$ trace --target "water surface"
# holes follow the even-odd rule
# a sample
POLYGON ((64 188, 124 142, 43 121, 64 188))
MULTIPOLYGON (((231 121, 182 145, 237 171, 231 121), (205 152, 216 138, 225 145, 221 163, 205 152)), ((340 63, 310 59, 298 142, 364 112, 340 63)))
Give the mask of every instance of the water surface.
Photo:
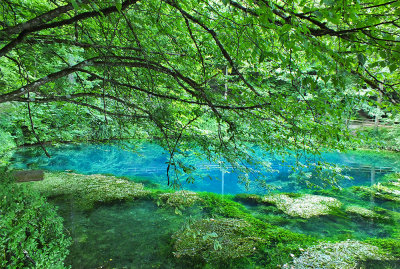
MULTIPOLYGON (((41 149, 37 147, 23 148, 15 152, 11 160, 16 168, 39 168, 54 171, 72 171, 84 174, 111 174, 117 176, 123 176, 141 180, 152 187, 167 188, 167 163, 169 156, 159 145, 144 142, 132 144, 118 145, 103 144, 99 145, 89 144, 51 146, 47 148, 52 157, 48 158, 44 155, 41 149)), ((293 171, 291 167, 296 160, 289 158, 284 163, 280 160, 271 157, 265 160, 270 163, 270 168, 261 172, 263 179, 255 180, 257 175, 245 174, 235 171, 228 166, 222 169, 220 165, 200 159, 191 155, 186 161, 186 165, 197 168, 192 174, 191 179, 187 182, 188 176, 184 174, 179 175, 181 188, 196 191, 205 191, 223 194, 254 193, 262 194, 267 192, 265 185, 287 192, 300 192, 310 187, 310 183, 323 188, 327 187, 330 183, 322 182, 321 178, 326 177, 329 181, 335 177, 329 171, 322 175, 310 166, 300 173, 299 170, 293 171), (243 176, 247 177, 250 181, 250 185, 241 184, 243 176)), ((353 179, 339 177, 338 186, 347 187, 354 185, 371 185, 380 181, 385 174, 400 171, 400 154, 388 152, 356 151, 352 151, 345 153, 326 153, 315 157, 315 164, 319 161, 325 161, 344 168, 340 173, 353 179)))

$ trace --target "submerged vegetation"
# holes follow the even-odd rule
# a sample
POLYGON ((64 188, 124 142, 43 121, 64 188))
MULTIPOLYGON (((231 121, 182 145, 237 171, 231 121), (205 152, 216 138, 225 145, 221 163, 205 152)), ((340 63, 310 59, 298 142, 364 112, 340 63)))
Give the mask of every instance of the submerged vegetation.
POLYGON ((98 175, 81 175, 73 173, 46 173, 46 176, 44 180, 39 182, 30 183, 32 189, 39 192, 43 195, 50 198, 60 197, 69 198, 73 198, 73 201, 79 204, 79 206, 85 209, 91 209, 97 203, 102 203, 131 200, 148 196, 150 192, 144 189, 143 185, 139 183, 136 183, 110 176, 98 175))
POLYGON ((217 264, 233 264, 235 259, 249 256, 257 250, 259 243, 266 239, 257 236, 249 223, 244 220, 227 218, 215 219, 212 218, 208 219, 202 219, 188 225, 176 233, 173 237, 174 241, 174 256, 180 259, 187 259, 196 264, 204 264, 208 263, 217 264))
MULTIPOLYGON (((153 221, 162 222, 164 214, 175 215, 175 223, 163 233, 165 248, 158 250, 160 255, 164 255, 164 262, 175 268, 189 266, 193 268, 224 267, 235 268, 280 267, 309 268, 319 267, 328 268, 352 268, 360 262, 370 259, 388 261, 399 258, 398 248, 400 236, 399 213, 382 208, 368 209, 340 198, 340 192, 331 191, 331 197, 311 194, 281 194, 262 196, 244 194, 230 197, 209 193, 198 193, 186 191, 168 192, 144 188, 139 184, 112 176, 98 175, 82 175, 71 173, 46 173, 43 181, 27 183, 8 183, 4 191, 19 190, 15 193, 18 197, 28 199, 27 191, 44 195, 52 202, 59 204, 63 201, 73 204, 74 212, 91 212, 95 215, 98 209, 124 205, 125 211, 118 214, 129 214, 138 206, 151 211, 153 221), (353 221, 350 216, 359 216, 387 226, 391 238, 370 238, 363 242, 353 240, 343 241, 334 238, 318 238, 306 235, 306 230, 301 232, 294 226, 283 228, 275 225, 274 219, 282 214, 287 214, 286 220, 301 225, 318 220, 328 213, 332 218, 323 220, 335 222, 348 214, 347 225, 353 221), (302 206, 307 202, 321 209, 312 214, 309 206, 302 206), (268 209, 263 213, 256 213, 254 206, 268 209), (138 200, 150 202, 146 205, 138 200), (276 211, 267 208, 276 207, 276 211)), ((50 264, 42 255, 52 256, 51 252, 57 250, 51 260, 55 266, 61 266, 66 255, 69 242, 68 235, 73 236, 75 250, 87 243, 87 229, 93 224, 87 223, 81 229, 78 223, 67 221, 66 228, 75 231, 70 234, 63 229, 60 218, 50 206, 43 206, 44 198, 36 198, 43 214, 35 209, 35 203, 24 203, 28 208, 25 216, 39 221, 31 227, 47 224, 38 234, 24 228, 27 245, 20 254, 10 254, 3 260, 3 264, 14 264, 13 255, 19 256, 20 262, 29 264, 30 257, 38 264, 50 264), (41 245, 46 247, 40 252, 30 251, 29 247, 37 247, 41 245), (42 242, 28 244, 29 240, 50 240, 46 243, 42 242)), ((96 267, 108 264, 119 267, 112 260, 97 263, 96 267)), ((68 216, 71 209, 62 205, 61 213, 68 216)), ((6 222, 2 221, 3 232, 12 232, 6 222)), ((2 242, 3 246, 12 249, 16 243, 2 242)), ((394 186, 398 177, 392 177, 387 186, 394 186)), ((28 220, 19 219, 19 223, 27 226, 28 220)), ((357 193, 357 188, 342 190, 357 193)), ((110 227, 112 233, 119 233, 110 227)), ((10 250, 5 253, 12 253, 17 250, 10 250)), ((91 261, 91 265, 95 266, 96 261, 91 261)), ((84 255, 77 253, 74 249, 74 255, 84 255)), ((8 220, 12 215, 7 215, 8 220)))
POLYGON ((316 195, 305 194, 293 198, 288 195, 284 194, 273 194, 275 195, 264 196, 261 201, 268 204, 273 204, 279 209, 286 213, 286 214, 294 217, 298 216, 304 218, 309 218, 314 216, 327 215, 333 210, 341 207, 343 205, 336 199, 331 197, 327 197, 316 195))
POLYGON ((159 201, 161 202, 160 204, 168 205, 168 206, 176 208, 184 208, 190 206, 199 201, 201 201, 201 199, 197 193, 191 191, 187 191, 181 190, 182 191, 178 191, 170 193, 164 193, 159 195, 159 201))
POLYGON ((314 268, 324 268, 328 269, 341 268, 346 269, 357 268, 357 267, 361 261, 376 260, 382 260, 393 259, 393 257, 387 255, 381 250, 378 247, 357 241, 351 240, 333 243, 323 243, 310 247, 303 251, 301 255, 293 259, 291 265, 284 265, 283 268, 309 269, 314 268))

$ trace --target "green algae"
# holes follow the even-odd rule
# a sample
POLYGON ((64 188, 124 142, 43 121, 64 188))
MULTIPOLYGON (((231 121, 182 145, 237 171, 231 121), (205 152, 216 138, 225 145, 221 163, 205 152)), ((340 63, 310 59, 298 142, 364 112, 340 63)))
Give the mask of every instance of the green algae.
POLYGON ((352 214, 360 216, 364 218, 374 219, 378 219, 384 220, 389 218, 389 217, 379 214, 372 210, 363 207, 351 205, 346 207, 345 212, 349 214, 352 214))
POLYGON ((263 239, 258 242, 258 247, 251 257, 251 259, 247 259, 246 262, 255 266, 274 267, 289 261, 291 258, 290 253, 299 253, 300 249, 316 242, 315 238, 303 234, 292 232, 287 229, 279 227, 263 221, 253 216, 249 210, 243 205, 220 195, 209 193, 202 193, 203 208, 208 217, 217 219, 218 218, 231 218, 244 220, 251 225, 252 236, 263 239))
POLYGON ((332 243, 328 242, 324 242, 308 248, 299 256, 294 258, 290 264, 286 264, 282 267, 285 268, 308 269, 315 268, 340 269, 348 269, 357 268, 357 266, 360 261, 375 260, 386 260, 394 258, 386 255, 377 247, 369 244, 354 240, 347 240, 345 241, 332 243))
POLYGON ((386 177, 385 182, 375 184, 370 187, 360 186, 352 187, 353 192, 363 199, 370 199, 371 197, 382 201, 392 201, 390 202, 400 203, 400 174, 393 174, 386 177))
POLYGON ((197 261, 198 263, 231 264, 236 259, 249 256, 257 250, 258 243, 263 241, 264 239, 255 235, 250 223, 241 219, 233 219, 229 218, 215 219, 210 218, 199 220, 185 227, 176 233, 173 237, 175 241, 174 246, 174 256, 180 259, 188 259, 197 261))
POLYGON ((164 205, 176 208, 182 208, 189 207, 193 205, 197 202, 201 201, 201 199, 197 193, 190 191, 180 190, 182 191, 178 191, 170 193, 162 193, 158 195, 159 201, 160 201, 159 205, 164 205))
MULTIPOLYGON (((139 259, 152 265, 139 268, 211 268, 225 267, 232 268, 271 268, 291 263, 293 256, 301 257, 304 250, 311 246, 318 247, 316 237, 333 240, 355 239, 366 239, 370 237, 396 237, 396 233, 400 235, 399 222, 399 214, 386 208, 367 205, 353 189, 316 191, 312 194, 276 194, 268 196, 241 194, 234 197, 208 193, 198 193, 186 191, 167 192, 162 190, 152 190, 144 188, 142 184, 131 182, 111 176, 97 175, 86 176, 69 173, 46 173, 45 181, 28 183, 34 188, 50 198, 58 198, 58 203, 70 203, 70 208, 64 207, 64 216, 74 239, 73 250, 68 259, 70 265, 87 264, 90 268, 101 267, 132 267, 139 259), (135 245, 124 229, 132 230, 131 224, 147 232, 133 238, 143 243, 150 242, 152 247, 135 245), (83 249, 97 248, 101 248, 93 253, 79 252, 83 249), (157 234, 162 240, 158 242, 147 233, 157 234), (115 238, 122 238, 128 242, 115 242, 115 238), (179 209, 179 215, 173 213, 173 209, 179 209), (150 222, 158 223, 158 227, 152 226, 150 222), (120 227, 115 223, 125 223, 120 227), (105 256, 101 253, 114 253, 105 256), (131 204, 130 200, 138 200, 131 204), (155 244, 157 251, 153 251, 155 244), (165 229, 165 233, 159 230, 165 229)), ((395 253, 396 241, 392 242, 393 249, 383 248, 384 244, 376 238, 371 244, 389 253, 395 253)))
POLYGON ((368 199, 361 199, 358 193, 354 192, 354 188, 348 188, 346 189, 316 190, 311 192, 311 194, 330 198, 333 206, 326 206, 325 208, 329 214, 321 214, 318 212, 312 212, 314 206, 307 206, 308 201, 298 206, 302 212, 306 209, 311 211, 310 215, 307 213, 292 212, 287 208, 291 206, 288 201, 295 204, 294 200, 302 201, 301 197, 310 197, 309 194, 278 193, 267 196, 267 200, 263 196, 244 194, 236 195, 233 199, 245 205, 247 210, 256 218, 266 223, 286 228, 296 233, 302 233, 323 239, 336 240, 355 239, 364 240, 372 237, 387 238, 396 236, 399 232, 399 226, 400 222, 399 213, 394 211, 397 207, 392 205, 388 206, 378 203, 368 197, 368 199), (277 206, 278 202, 282 204, 277 206))
POLYGON ((107 203, 126 200, 131 200, 148 197, 151 193, 149 190, 145 190, 143 184, 131 182, 126 180, 117 178, 113 176, 97 175, 83 175, 72 173, 45 173, 45 177, 43 181, 31 182, 29 183, 31 188, 38 191, 43 195, 50 198, 63 197, 71 199, 83 209, 90 210, 97 203, 107 203))
POLYGON ((365 242, 378 247, 386 253, 391 256, 396 260, 400 260, 400 236, 396 238, 371 238, 366 240, 365 242))
POLYGON ((272 204, 274 205, 288 215, 294 217, 309 218, 322 215, 326 215, 330 214, 333 210, 341 207, 342 203, 336 199, 331 197, 327 197, 318 195, 305 194, 298 197, 293 198, 286 194, 273 194, 271 195, 265 196, 262 198, 262 202, 272 204))

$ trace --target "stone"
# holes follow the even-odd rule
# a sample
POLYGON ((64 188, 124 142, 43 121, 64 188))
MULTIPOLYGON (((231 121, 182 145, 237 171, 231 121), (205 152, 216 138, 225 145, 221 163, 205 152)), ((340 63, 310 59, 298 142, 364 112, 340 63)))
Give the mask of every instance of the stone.
POLYGON ((13 173, 14 179, 15 177, 16 182, 23 182, 36 181, 40 181, 44 179, 44 171, 42 170, 24 170, 20 171, 16 171, 13 173))
POLYGON ((369 209, 363 207, 357 206, 348 206, 347 208, 346 206, 345 212, 349 214, 358 215, 365 218, 374 219, 388 219, 388 217, 384 216, 381 215, 369 209))
POLYGON ((277 208, 281 210, 288 215, 295 217, 308 218, 315 217, 313 216, 328 215, 333 209, 342 207, 341 202, 335 198, 317 195, 305 194, 298 197, 291 197, 286 194, 271 194, 273 195, 264 196, 261 200, 265 203, 274 204, 277 208))
POLYGON ((359 268, 358 265, 360 261, 375 260, 386 260, 392 257, 386 257, 381 250, 377 247, 369 244, 354 240, 348 240, 334 243, 325 242, 308 248, 298 257, 294 257, 293 261, 289 264, 285 264, 283 268, 309 269, 314 268, 339 269, 346 269, 359 268))

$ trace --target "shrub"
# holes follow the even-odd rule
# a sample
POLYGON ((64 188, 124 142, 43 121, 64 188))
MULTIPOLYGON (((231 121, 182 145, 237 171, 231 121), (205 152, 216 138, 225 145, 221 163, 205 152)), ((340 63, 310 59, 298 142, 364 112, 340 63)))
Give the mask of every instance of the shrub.
POLYGON ((0 217, 0 268, 64 268, 63 262, 68 253, 68 248, 70 244, 70 239, 63 232, 63 219, 57 215, 56 209, 37 193, 30 190, 21 184, 12 183, 8 176, 3 173, 0 176, 0 217))

